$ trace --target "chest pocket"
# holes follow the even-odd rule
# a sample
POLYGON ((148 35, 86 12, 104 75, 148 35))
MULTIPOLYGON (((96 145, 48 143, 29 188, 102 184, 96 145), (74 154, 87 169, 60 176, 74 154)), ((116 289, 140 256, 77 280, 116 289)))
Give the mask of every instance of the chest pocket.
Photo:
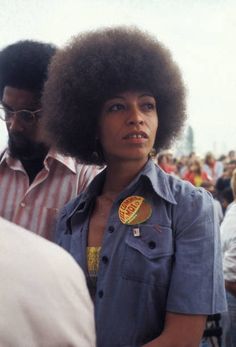
POLYGON ((170 278, 174 252, 172 231, 170 227, 149 225, 141 225, 139 228, 140 236, 134 236, 135 231, 133 226, 129 226, 128 232, 125 241, 125 254, 122 269, 122 277, 126 279, 149 284, 156 286, 168 286, 170 278))

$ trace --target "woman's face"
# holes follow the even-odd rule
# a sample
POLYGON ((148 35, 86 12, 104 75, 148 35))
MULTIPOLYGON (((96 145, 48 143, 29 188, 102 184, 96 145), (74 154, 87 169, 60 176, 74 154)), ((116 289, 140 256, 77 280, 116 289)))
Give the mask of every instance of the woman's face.
POLYGON ((154 98, 149 92, 130 92, 119 93, 104 103, 102 110, 99 125, 99 132, 98 136, 102 146, 104 155, 108 165, 115 161, 137 161, 145 163, 152 148, 154 143, 158 126, 157 106, 154 98))
POLYGON ((191 163, 190 168, 189 166, 190 171, 195 173, 199 173, 200 170, 201 172, 201 164, 199 162, 193 161, 195 162, 191 163))

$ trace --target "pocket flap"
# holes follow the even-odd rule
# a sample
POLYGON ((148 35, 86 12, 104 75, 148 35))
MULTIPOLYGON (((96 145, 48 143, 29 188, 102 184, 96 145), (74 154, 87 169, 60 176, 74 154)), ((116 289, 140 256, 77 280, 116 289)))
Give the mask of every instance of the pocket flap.
POLYGON ((125 241, 128 246, 138 251, 146 257, 152 259, 173 254, 173 237, 172 230, 170 227, 150 225, 140 225, 139 228, 140 236, 134 236, 134 227, 130 226, 128 232, 128 234, 125 241))

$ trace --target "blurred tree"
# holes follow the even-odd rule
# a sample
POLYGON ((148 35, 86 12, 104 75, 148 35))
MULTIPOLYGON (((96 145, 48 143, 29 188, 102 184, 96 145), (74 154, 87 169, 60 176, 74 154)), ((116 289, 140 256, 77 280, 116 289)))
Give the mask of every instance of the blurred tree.
POLYGON ((187 125, 187 126, 184 130, 182 135, 180 139, 175 145, 174 152, 176 156, 188 155, 195 150, 194 139, 194 133, 193 128, 189 125, 187 125))
POLYGON ((185 148, 187 153, 185 154, 189 154, 194 151, 194 132, 192 127, 190 126, 188 126, 186 131, 185 142, 185 148))

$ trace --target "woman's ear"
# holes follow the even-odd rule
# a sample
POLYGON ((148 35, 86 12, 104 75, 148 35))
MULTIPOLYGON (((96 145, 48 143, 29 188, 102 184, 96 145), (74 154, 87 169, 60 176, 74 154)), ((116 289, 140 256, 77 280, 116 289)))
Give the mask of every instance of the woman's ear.
POLYGON ((99 138, 96 134, 95 138, 94 147, 94 151, 92 153, 92 157, 94 161, 94 162, 98 163, 102 163, 100 162, 103 161, 103 153, 99 138))

